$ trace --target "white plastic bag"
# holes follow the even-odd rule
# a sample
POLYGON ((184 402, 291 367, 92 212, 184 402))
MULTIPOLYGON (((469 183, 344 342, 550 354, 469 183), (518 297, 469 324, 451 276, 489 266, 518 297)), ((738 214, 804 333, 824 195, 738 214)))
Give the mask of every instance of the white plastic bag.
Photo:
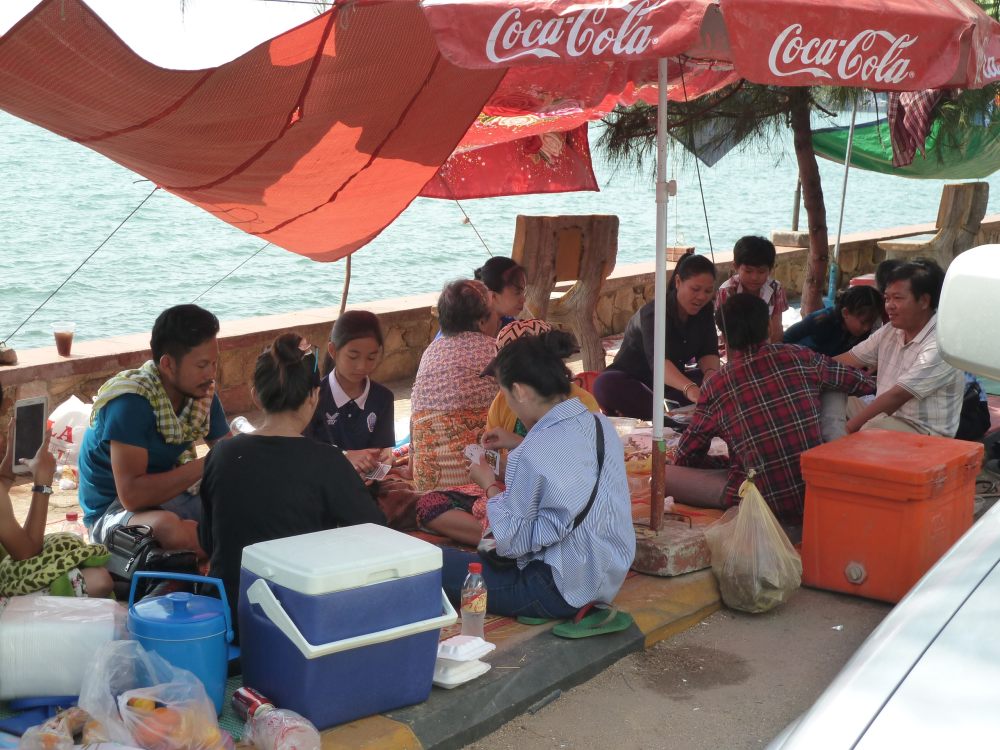
POLYGON ((742 499, 740 505, 727 511, 721 518, 706 529, 705 534, 711 552, 712 568, 718 580, 723 601, 730 608, 754 613, 765 612, 782 603, 801 585, 802 564, 801 559, 753 482, 751 474, 740 487, 739 494, 742 499))
POLYGON ((112 741, 149 750, 233 750, 233 739, 218 727, 214 705, 208 697, 202 684, 191 672, 175 667, 156 653, 147 651, 136 641, 124 640, 106 644, 96 654, 92 668, 82 687, 79 705, 103 725, 112 741))
POLYGON ((72 396, 55 408, 48 418, 49 430, 51 434, 50 449, 56 457, 57 463, 76 467, 79 449, 84 433, 88 427, 92 409, 92 405, 84 402, 75 396, 72 396))

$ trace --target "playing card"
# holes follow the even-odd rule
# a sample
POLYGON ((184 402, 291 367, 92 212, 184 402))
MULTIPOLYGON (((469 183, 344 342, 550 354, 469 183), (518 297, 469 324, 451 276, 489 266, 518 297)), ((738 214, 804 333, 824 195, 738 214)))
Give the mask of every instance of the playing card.
POLYGON ((377 467, 365 475, 365 479, 376 481, 384 479, 392 467, 390 464, 383 463, 379 463, 377 467))
POLYGON ((499 453, 494 450, 485 450, 484 455, 487 462, 493 470, 495 475, 499 476, 499 468, 500 464, 499 453))
POLYGON ((483 455, 486 451, 480 444, 471 444, 466 446, 463 452, 465 457, 472 463, 478 463, 483 455))

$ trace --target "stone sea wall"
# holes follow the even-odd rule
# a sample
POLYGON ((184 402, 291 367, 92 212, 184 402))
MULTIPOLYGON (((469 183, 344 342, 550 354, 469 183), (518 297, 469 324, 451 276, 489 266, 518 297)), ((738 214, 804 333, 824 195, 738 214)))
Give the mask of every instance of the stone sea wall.
MULTIPOLYGON (((51 409, 73 394, 88 401, 107 378, 122 369, 138 366, 149 357, 148 332, 99 340, 75 342, 71 358, 59 357, 54 347, 18 351, 19 365, 0 368, 3 402, 0 412, 0 425, 6 425, 15 399, 48 394, 51 409)), ((248 386, 255 361, 262 348, 280 332, 294 329, 314 343, 326 342, 338 308, 321 308, 284 314, 223 322, 219 339, 220 351, 219 393, 227 412, 236 413, 253 409, 248 386)), ((438 328, 433 313, 437 292, 359 304, 380 316, 386 341, 384 358, 373 377, 386 383, 414 376, 422 353, 438 328)), ((618 265, 604 285, 597 312, 603 335, 621 332, 634 311, 653 296, 654 263, 618 265)), ((877 240, 924 234, 935 230, 932 223, 848 235, 843 238, 840 257, 841 286, 855 275, 872 272, 884 254, 876 247, 877 240)), ((804 280, 807 249, 796 247, 779 247, 775 275, 793 297, 797 296, 804 280)), ((1000 241, 1000 215, 985 217, 976 245, 1000 241)), ((721 282, 731 271, 731 252, 716 253, 721 282)), ((556 294, 570 285, 560 285, 556 294)))

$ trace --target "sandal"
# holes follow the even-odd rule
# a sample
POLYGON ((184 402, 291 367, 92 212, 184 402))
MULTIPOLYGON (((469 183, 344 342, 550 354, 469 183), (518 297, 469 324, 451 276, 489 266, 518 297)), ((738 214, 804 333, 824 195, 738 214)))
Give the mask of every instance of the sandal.
POLYGON ((621 611, 613 605, 600 609, 592 604, 581 609, 573 620, 556 625, 552 630, 553 634, 565 638, 575 639, 623 631, 632 626, 634 621, 631 615, 621 611))

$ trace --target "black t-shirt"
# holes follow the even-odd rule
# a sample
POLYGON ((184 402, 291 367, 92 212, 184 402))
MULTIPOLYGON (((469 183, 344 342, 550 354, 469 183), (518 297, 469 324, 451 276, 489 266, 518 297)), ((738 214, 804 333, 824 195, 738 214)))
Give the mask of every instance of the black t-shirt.
POLYGON ((222 579, 233 615, 235 629, 242 551, 245 546, 264 541, 368 522, 384 524, 385 519, 358 474, 338 448, 308 439, 244 434, 218 443, 207 456, 201 488, 204 516, 198 532, 202 546, 210 558, 210 576, 222 579))
MULTIPOLYGON (((707 304, 694 316, 682 322, 671 316, 667 316, 665 344, 666 358, 682 371, 688 361, 710 355, 718 355, 718 340, 714 320, 714 309, 712 304, 707 304)), ((609 369, 623 371, 651 388, 653 376, 654 332, 654 302, 649 302, 637 311, 628 322, 620 349, 609 369)))
POLYGON ((338 408, 331 389, 330 377, 323 380, 316 410, 312 419, 303 434, 317 441, 337 446, 343 450, 361 450, 369 448, 390 448, 395 446, 394 405, 394 396, 391 390, 369 379, 369 389, 362 409, 355 400, 348 401, 338 408))

